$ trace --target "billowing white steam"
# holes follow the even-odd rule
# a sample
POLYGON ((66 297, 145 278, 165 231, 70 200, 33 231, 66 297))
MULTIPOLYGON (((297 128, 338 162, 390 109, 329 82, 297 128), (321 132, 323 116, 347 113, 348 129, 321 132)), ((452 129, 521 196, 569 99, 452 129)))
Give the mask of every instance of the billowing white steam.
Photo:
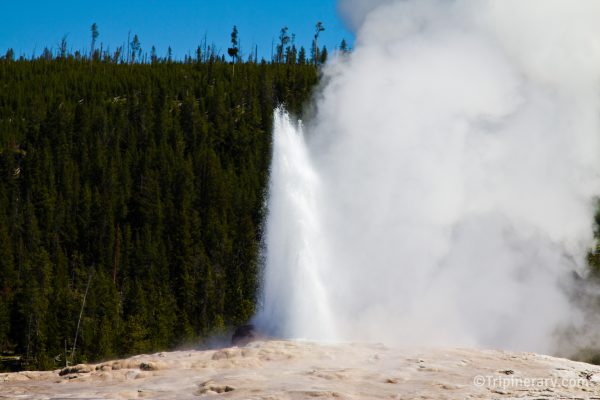
POLYGON ((580 323, 581 315, 569 302, 569 287, 574 271, 584 271, 586 253, 593 243, 594 196, 600 193, 600 2, 593 0, 483 0, 347 1, 340 5, 358 27, 354 53, 333 61, 325 70, 324 85, 316 102, 317 114, 303 134, 282 111, 276 114, 267 232, 264 306, 256 321, 280 335, 313 339, 374 340, 395 344, 474 345, 552 352, 556 330, 580 323))

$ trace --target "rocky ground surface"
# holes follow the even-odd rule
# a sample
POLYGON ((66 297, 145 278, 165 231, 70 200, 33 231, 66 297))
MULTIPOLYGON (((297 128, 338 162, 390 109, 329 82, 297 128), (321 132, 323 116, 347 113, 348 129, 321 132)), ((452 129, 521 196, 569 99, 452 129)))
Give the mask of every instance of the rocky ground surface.
POLYGON ((64 370, 0 374, 0 398, 23 399, 195 399, 199 398, 216 399, 419 399, 600 399, 600 367, 539 354, 469 349, 401 349, 372 344, 324 344, 290 341, 265 341, 251 343, 245 346, 205 351, 182 351, 145 355, 97 364, 81 364, 64 370))

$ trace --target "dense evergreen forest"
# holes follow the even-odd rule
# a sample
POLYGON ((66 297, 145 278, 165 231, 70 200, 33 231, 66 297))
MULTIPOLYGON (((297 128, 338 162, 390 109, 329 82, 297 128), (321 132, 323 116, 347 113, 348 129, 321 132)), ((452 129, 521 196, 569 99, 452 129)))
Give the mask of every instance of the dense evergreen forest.
POLYGON ((298 115, 318 77, 317 61, 325 61, 322 52, 314 62, 283 40, 273 62, 240 61, 232 32, 232 45, 227 58, 209 52, 175 62, 169 56, 159 60, 154 53, 143 60, 134 40, 127 56, 92 50, 92 57, 68 54, 63 46, 56 55, 49 51, 34 59, 16 59, 10 51, 0 59, 0 350, 5 360, 20 358, 18 368, 57 368, 72 363, 170 348, 182 344, 196 343, 203 337, 247 321, 254 312, 259 281, 259 251, 268 175, 273 107, 282 104, 298 115))

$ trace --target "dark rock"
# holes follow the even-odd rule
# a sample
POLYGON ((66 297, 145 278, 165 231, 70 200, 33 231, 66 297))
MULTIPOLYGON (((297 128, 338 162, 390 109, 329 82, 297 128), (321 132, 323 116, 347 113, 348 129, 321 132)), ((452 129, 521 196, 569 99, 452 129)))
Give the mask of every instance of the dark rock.
POLYGON ((216 384, 212 381, 208 381, 200 385, 200 390, 196 393, 199 395, 207 395, 220 394, 233 391, 236 389, 228 385, 224 385, 216 384))
POLYGON ((243 346, 253 341, 259 339, 255 327, 251 324, 247 324, 237 328, 234 333, 231 340, 231 344, 235 346, 243 346))
POLYGON ((68 375, 70 374, 74 374, 89 373, 93 371, 93 369, 91 366, 84 364, 78 364, 78 365, 66 367, 62 369, 59 373, 60 376, 68 375))

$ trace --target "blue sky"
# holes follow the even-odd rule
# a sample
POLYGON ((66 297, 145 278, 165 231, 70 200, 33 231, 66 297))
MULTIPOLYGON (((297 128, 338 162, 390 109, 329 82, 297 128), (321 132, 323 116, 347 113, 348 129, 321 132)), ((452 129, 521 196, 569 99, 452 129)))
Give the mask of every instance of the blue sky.
POLYGON ((206 36, 209 43, 213 41, 221 53, 227 53, 232 26, 237 24, 244 58, 254 45, 258 45, 259 55, 270 59, 272 41, 276 39, 282 26, 288 26, 290 33, 296 33, 296 43, 309 47, 314 33, 314 27, 317 21, 322 21, 327 30, 320 35, 320 44, 332 48, 338 46, 343 38, 352 43, 353 37, 336 13, 336 0, 305 0, 301 1, 279 0, 173 0, 169 1, 149 0, 111 1, 66 0, 48 1, 34 0, 30 1, 0 0, 0 14, 4 17, 0 27, 0 55, 12 47, 17 55, 39 55, 46 46, 55 50, 65 34, 70 49, 89 49, 91 24, 96 21, 100 34, 98 41, 113 49, 127 42, 128 31, 138 34, 144 51, 149 51, 152 45, 156 46, 159 55, 166 55, 168 45, 172 47, 174 55, 178 58, 193 52, 206 36))

